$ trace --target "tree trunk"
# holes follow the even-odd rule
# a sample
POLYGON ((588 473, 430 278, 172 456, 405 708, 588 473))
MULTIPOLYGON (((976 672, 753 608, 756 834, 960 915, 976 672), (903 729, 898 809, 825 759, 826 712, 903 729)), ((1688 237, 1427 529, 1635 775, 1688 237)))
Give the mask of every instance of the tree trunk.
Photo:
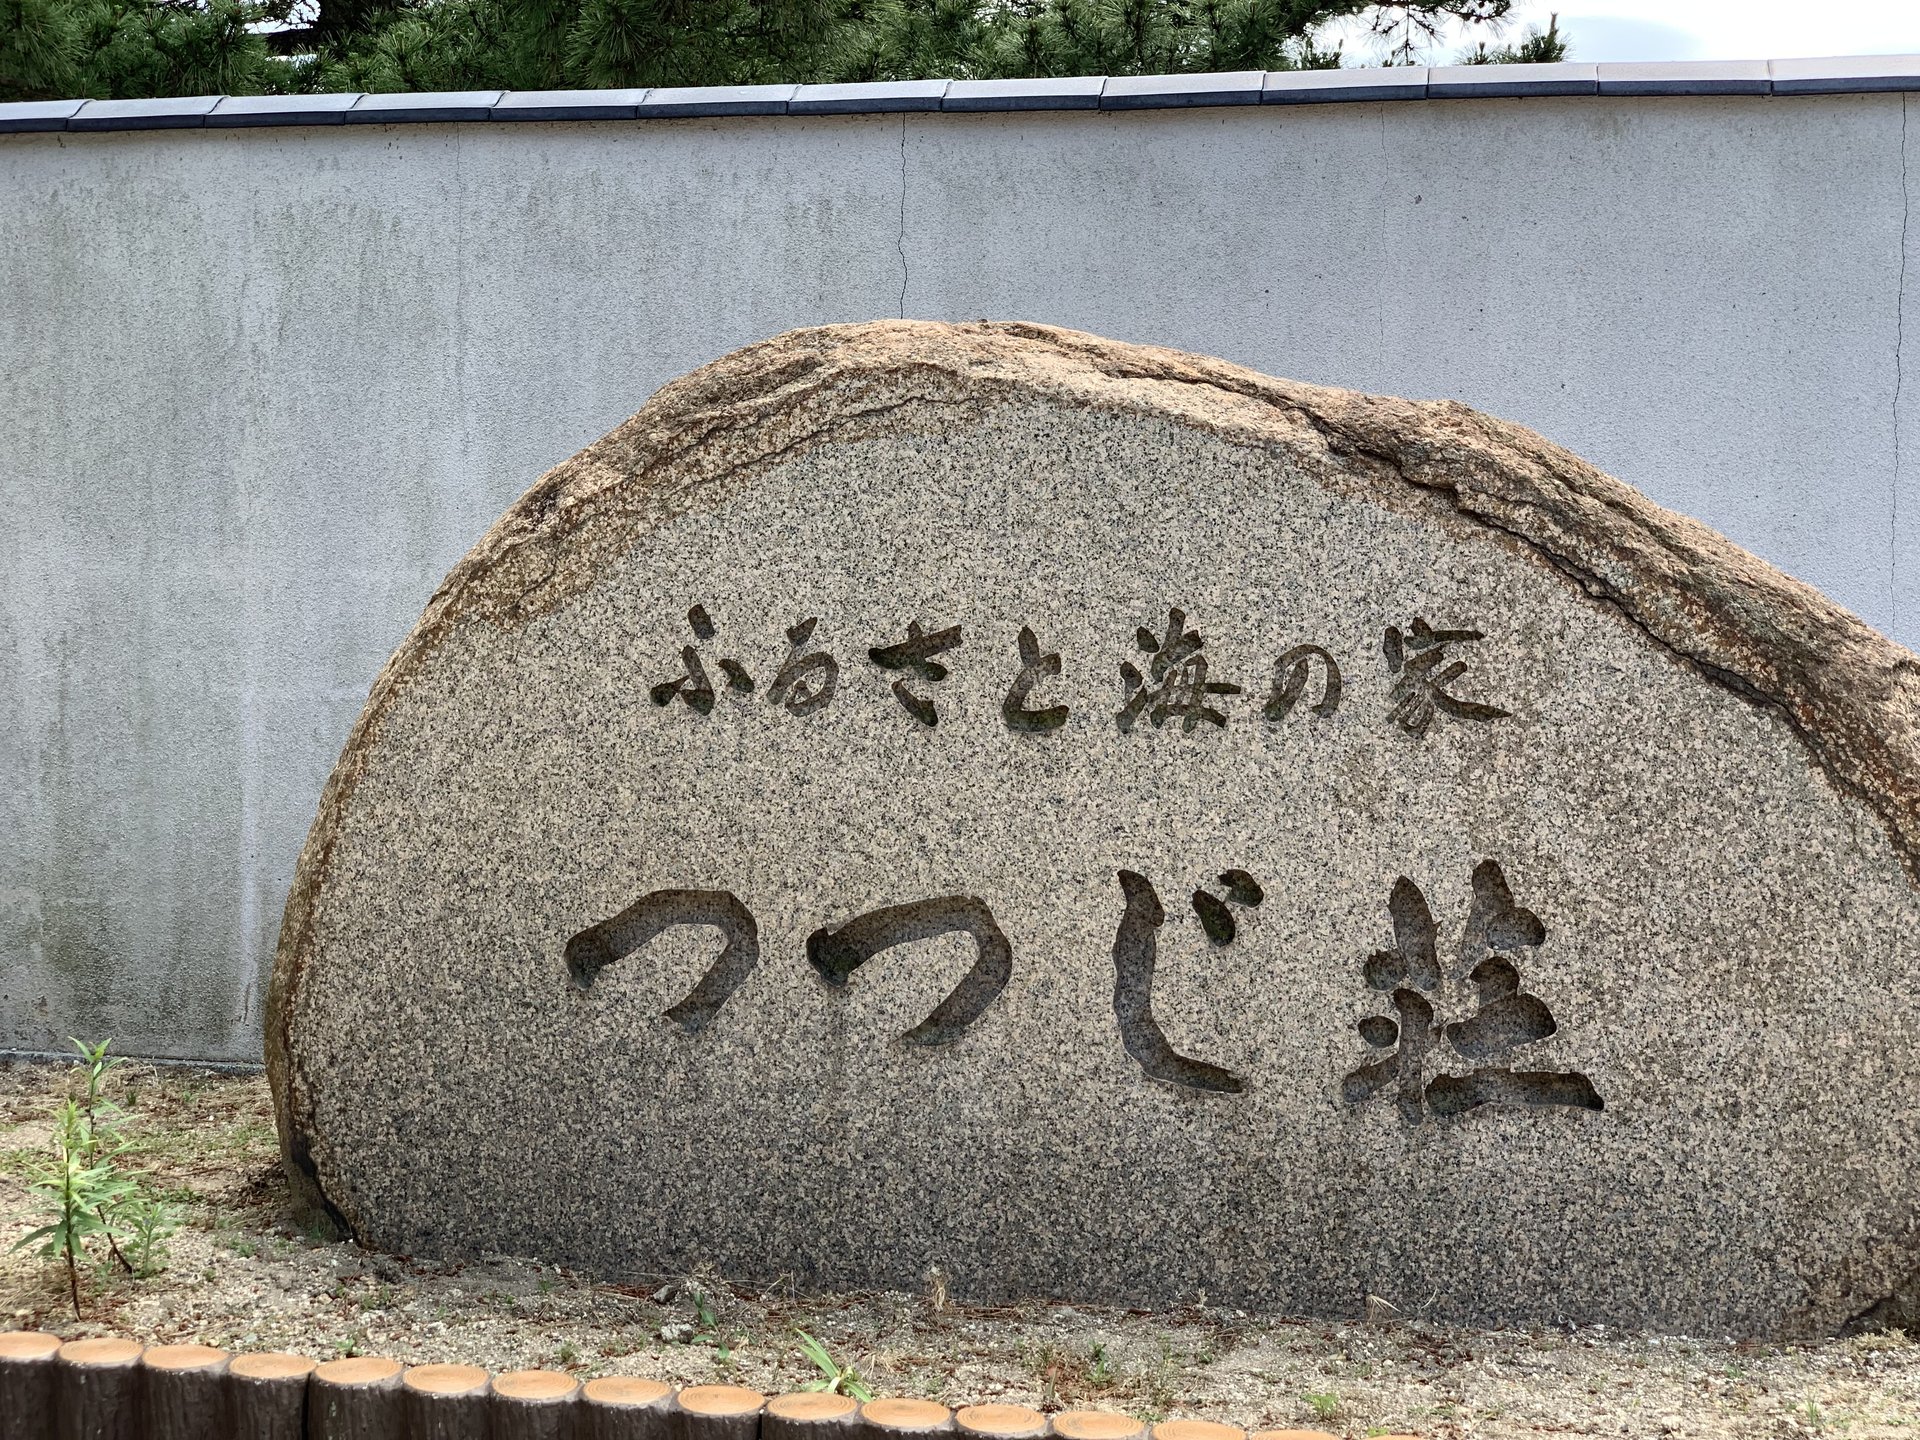
POLYGON ((955 1413, 955 1426, 963 1436, 977 1437, 981 1440, 1038 1440, 1047 1433, 1048 1421, 1042 1413, 1024 1406, 1001 1404, 988 1404, 965 1407, 955 1413))
POLYGON ((758 1392, 736 1386, 708 1385, 684 1388, 676 1398, 669 1416, 669 1440, 757 1440, 761 1413, 766 1398, 758 1392))
POLYGON ((673 1404, 673 1388, 659 1381, 629 1377, 604 1377, 588 1381, 582 1391, 579 1440, 668 1440, 669 1414, 673 1404))
POLYGON ((53 1435, 54 1377, 55 1356, 61 1343, 57 1337, 36 1331, 0 1332, 0 1435, 27 1440, 50 1440, 53 1435))
POLYGON ((823 1392, 802 1392, 778 1396, 767 1403, 761 1424, 761 1440, 850 1440, 858 1426, 858 1403, 848 1396, 823 1392))
POLYGON ((309 1378, 316 1365, 310 1358, 278 1352, 262 1352, 238 1355, 228 1363, 227 1384, 234 1436, 242 1440, 305 1440, 305 1416, 309 1378))
POLYGON ((1053 1432, 1063 1440, 1144 1440, 1147 1428, 1144 1423, 1130 1416, 1105 1411, 1067 1411, 1055 1415, 1052 1422, 1053 1432))
POLYGON ((574 1440, 581 1386, 574 1377, 553 1371, 531 1370, 501 1374, 493 1380, 490 1440, 574 1440))
POLYGON ((140 1440, 141 1344, 126 1339, 94 1339, 69 1342, 58 1350, 55 1362, 55 1434, 59 1440, 140 1440))
POLYGON ((402 1377, 407 1440, 475 1440, 486 1435, 490 1407, 488 1371, 468 1365, 428 1364, 409 1368, 402 1377))
POLYGON ((141 1357, 145 1440, 200 1440, 229 1433, 230 1409, 225 1375, 231 1356, 224 1350, 196 1345, 150 1347, 141 1357))
POLYGON ((926 1400, 882 1398, 867 1402, 860 1410, 860 1428, 863 1440, 929 1440, 951 1434, 955 1429, 952 1411, 943 1405, 926 1400))
POLYGON ((325 1362, 315 1368, 309 1380, 307 1415, 309 1440, 403 1440, 405 1430, 401 1363, 387 1358, 359 1357, 325 1362))

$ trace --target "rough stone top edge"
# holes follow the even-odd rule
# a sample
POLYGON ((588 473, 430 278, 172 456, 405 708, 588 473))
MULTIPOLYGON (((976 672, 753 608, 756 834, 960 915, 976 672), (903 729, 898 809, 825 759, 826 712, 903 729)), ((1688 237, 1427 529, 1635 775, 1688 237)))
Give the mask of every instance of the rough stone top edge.
MULTIPOLYGON (((545 101, 549 93, 473 92, 451 107, 445 95, 359 95, 342 108, 382 123, 463 123, 549 119, 642 120, 676 115, 887 114, 917 110, 1004 111, 1068 109, 1092 87, 1099 108, 1184 108, 1249 104, 1245 90, 1221 83, 1231 77, 1205 73, 1121 78, 1090 76, 1010 83, 991 107, 981 105, 974 89, 980 82, 921 80, 844 86, 746 87, 789 92, 775 101, 741 94, 743 87, 673 88, 673 105, 648 109, 648 90, 572 91, 545 101), (828 110, 809 100, 807 91, 837 91, 828 110), (1105 104, 1110 83, 1117 102, 1105 104)), ((1920 55, 1736 62, 1742 77, 1730 81, 1727 62, 1670 61, 1625 65, 1512 65, 1368 68, 1333 71, 1247 72, 1246 84, 1260 90, 1259 103, 1377 103, 1384 99, 1517 98, 1585 96, 1852 94, 1920 90, 1920 55)), ((0 132, 148 130, 171 102, 76 100, 0 103, 0 132)), ((316 95, 246 97, 251 125, 331 124, 333 107, 316 95)), ((204 96, 209 111, 236 97, 204 96)))
POLYGON ((1666 510, 1535 433, 1454 402, 1398 400, 1268 377, 1224 361, 1026 322, 947 323, 890 320, 793 331, 733 352, 661 388, 630 420, 536 480, 453 569, 377 679, 327 784, 290 891, 267 1007, 266 1055, 291 1174, 304 1170, 304 1104, 289 1089, 289 1026, 333 849, 388 707, 443 640, 472 624, 519 628, 580 594, 641 535, 817 445, 852 443, 945 410, 960 424, 1008 402, 1035 401, 1073 409, 1154 417, 1289 458, 1386 507, 1445 512, 1501 547, 1540 562, 1586 602, 1608 608, 1696 675, 1783 720, 1836 790, 1860 802, 1878 822, 1910 880, 1920 887, 1920 659, 1823 596, 1696 521, 1666 510))

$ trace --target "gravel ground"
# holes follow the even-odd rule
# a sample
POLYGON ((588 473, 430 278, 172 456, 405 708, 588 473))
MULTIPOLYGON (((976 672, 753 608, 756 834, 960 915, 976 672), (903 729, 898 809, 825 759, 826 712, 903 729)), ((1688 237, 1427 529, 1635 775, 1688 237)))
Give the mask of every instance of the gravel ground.
POLYGON ((647 1375, 682 1384, 723 1380, 777 1393, 818 1377, 794 1341, 803 1328, 877 1391, 963 1404, 1005 1399, 1042 1408, 1120 1408, 1147 1419, 1193 1415, 1252 1427, 1310 1425, 1352 1438, 1405 1431, 1432 1440, 1554 1436, 1920 1438, 1920 1345, 1895 1332, 1800 1347, 1581 1331, 1471 1331, 1412 1321, 1340 1325, 1209 1309, 1153 1314, 1050 1303, 982 1309, 934 1293, 797 1295, 733 1287, 720 1274, 648 1277, 619 1285, 505 1255, 461 1265, 378 1255, 302 1233, 287 1208, 265 1079, 127 1064, 110 1075, 109 1093, 133 1112, 123 1164, 174 1207, 180 1224, 160 1274, 135 1281, 107 1260, 83 1279, 81 1319, 73 1316, 62 1267, 8 1247, 40 1221, 26 1176, 51 1150, 52 1116, 76 1073, 63 1066, 0 1063, 0 1328, 42 1328, 69 1338, 114 1332, 159 1342, 433 1361, 647 1375))

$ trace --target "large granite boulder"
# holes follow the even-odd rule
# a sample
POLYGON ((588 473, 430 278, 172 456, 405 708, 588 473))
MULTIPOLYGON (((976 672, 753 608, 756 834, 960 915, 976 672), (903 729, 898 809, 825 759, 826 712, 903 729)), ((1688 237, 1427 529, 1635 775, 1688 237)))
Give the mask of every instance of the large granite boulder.
POLYGON ((1434 1317, 1612 1322, 1696 1332, 1821 1332, 1905 1304, 1920 1250, 1920 662, 1807 588, 1529 433, 1454 404, 1407 403, 1269 379, 1220 362, 1028 325, 887 323, 796 332, 741 351, 663 389, 630 422, 540 479, 455 569, 376 683, 328 786, 287 906, 267 1043, 288 1164, 304 1194, 369 1246, 414 1253, 524 1252, 616 1273, 714 1265, 743 1279, 912 1288, 937 1264, 956 1292, 1356 1314, 1370 1296, 1434 1317))

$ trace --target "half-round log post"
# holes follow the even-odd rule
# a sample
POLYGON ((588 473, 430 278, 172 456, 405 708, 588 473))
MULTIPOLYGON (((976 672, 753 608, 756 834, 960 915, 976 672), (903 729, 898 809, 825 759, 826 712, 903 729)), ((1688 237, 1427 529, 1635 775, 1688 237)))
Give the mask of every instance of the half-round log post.
POLYGON ((955 1426, 962 1435, 989 1440, 1038 1440, 1047 1433, 1048 1419, 1040 1412, 1024 1406, 1005 1404, 986 1404, 964 1407, 955 1412, 955 1426))
POLYGON ((73 1341, 61 1346, 55 1357, 55 1434, 59 1440, 140 1440, 140 1362, 143 1346, 131 1340, 110 1338, 73 1341))
POLYGON ((307 1427, 305 1418, 309 1378, 317 1363, 310 1358, 283 1352, 251 1352, 234 1356, 228 1365, 226 1379, 232 1424, 231 1434, 238 1440, 304 1440, 307 1427))
POLYGON ((1051 1422, 1054 1434, 1064 1440, 1144 1440, 1148 1426, 1134 1417, 1114 1412, 1078 1410, 1057 1413, 1051 1422))
POLYGON ((686 1388, 679 1392, 669 1416, 669 1440, 757 1440, 761 1414, 766 1398, 759 1392, 737 1386, 706 1385, 686 1388))
POLYGON ((500 1374, 493 1379, 489 1436, 494 1440, 573 1440, 581 1386, 576 1377, 555 1371, 525 1370, 500 1374))
POLYGON ((582 1388, 578 1429, 579 1440, 668 1440, 669 1418, 673 1394, 672 1387, 660 1381, 628 1376, 592 1378, 582 1388))
POLYGON ((882 1398, 867 1402, 860 1409, 861 1429, 867 1440, 930 1440, 954 1432, 953 1412, 946 1406, 927 1400, 900 1398, 882 1398))
POLYGON ((846 1395, 823 1392, 799 1392, 778 1396, 768 1401, 761 1422, 761 1440, 848 1440, 858 1426, 858 1402, 846 1395))
POLYGON ((402 1440, 404 1433, 403 1367, 398 1361, 380 1357, 354 1357, 325 1362, 316 1366, 309 1378, 307 1415, 309 1440, 402 1440))
POLYGON ((489 1373, 480 1367, 446 1364, 425 1364, 408 1368, 401 1378, 406 1440, 475 1440, 486 1435, 490 1406, 489 1373))
MULTIPOLYGON (((1340 1440, 1329 1432, 1318 1430, 1286 1429, 1257 1431, 1251 1435, 1250 1440, 1340 1440)), ((1393 1437, 1381 1437, 1381 1440, 1393 1440, 1393 1437)))
POLYGON ((54 1358, 62 1343, 57 1336, 33 1331, 0 1332, 0 1435, 28 1440, 50 1440, 53 1434, 54 1358))
POLYGON ((145 1440, 205 1440, 211 1436, 226 1436, 231 1425, 225 1373, 231 1358, 226 1350, 198 1345, 151 1346, 141 1357, 145 1440))

